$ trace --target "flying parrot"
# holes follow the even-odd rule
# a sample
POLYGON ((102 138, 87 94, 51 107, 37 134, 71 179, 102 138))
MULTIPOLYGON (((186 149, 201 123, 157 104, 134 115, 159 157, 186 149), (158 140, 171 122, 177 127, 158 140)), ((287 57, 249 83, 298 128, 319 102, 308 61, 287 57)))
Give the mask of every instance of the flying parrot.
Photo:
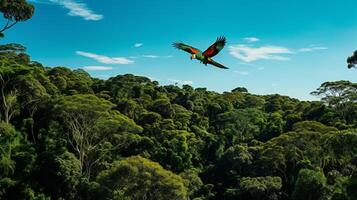
POLYGON ((226 38, 221 36, 217 38, 216 42, 213 44, 206 50, 203 53, 199 50, 198 49, 180 42, 173 43, 173 46, 178 49, 185 51, 191 54, 191 60, 194 59, 200 60, 204 65, 210 64, 219 68, 228 69, 228 68, 221 64, 213 60, 212 57, 213 57, 219 53, 224 47, 226 42, 226 38))

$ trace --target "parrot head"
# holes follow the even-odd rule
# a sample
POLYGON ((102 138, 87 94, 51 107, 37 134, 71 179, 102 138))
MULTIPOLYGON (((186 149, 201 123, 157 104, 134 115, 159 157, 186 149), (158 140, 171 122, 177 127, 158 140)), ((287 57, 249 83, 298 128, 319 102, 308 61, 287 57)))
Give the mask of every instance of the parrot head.
POLYGON ((196 58, 196 55, 194 54, 192 54, 190 58, 191 60, 196 58))

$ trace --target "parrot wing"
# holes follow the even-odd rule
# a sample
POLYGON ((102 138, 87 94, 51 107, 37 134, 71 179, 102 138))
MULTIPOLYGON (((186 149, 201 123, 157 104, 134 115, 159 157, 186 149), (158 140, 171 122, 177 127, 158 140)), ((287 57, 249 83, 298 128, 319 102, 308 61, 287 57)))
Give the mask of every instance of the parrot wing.
POLYGON ((191 46, 187 45, 183 43, 175 42, 177 43, 173 43, 173 46, 178 49, 185 51, 191 54, 196 54, 200 52, 201 51, 191 46))
POLYGON ((219 68, 225 69, 229 69, 230 68, 226 67, 223 65, 217 62, 212 59, 208 59, 207 63, 219 68))
POLYGON ((217 38, 216 42, 210 46, 207 50, 203 52, 203 55, 207 57, 213 57, 219 53, 224 47, 226 43, 226 38, 224 37, 221 37, 217 38))

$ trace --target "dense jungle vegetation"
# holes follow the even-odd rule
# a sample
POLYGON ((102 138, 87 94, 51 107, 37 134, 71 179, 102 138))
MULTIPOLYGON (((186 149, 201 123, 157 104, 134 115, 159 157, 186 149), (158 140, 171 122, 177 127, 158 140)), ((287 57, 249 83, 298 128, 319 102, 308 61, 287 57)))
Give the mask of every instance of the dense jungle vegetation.
POLYGON ((1 109, 0 136, 0 199, 228 199, 356 199, 357 177, 357 84, 348 81, 326 82, 311 94, 321 96, 321 101, 309 102, 278 95, 255 95, 240 87, 222 94, 186 85, 180 87, 172 85, 162 86, 148 78, 126 74, 103 80, 93 78, 81 69, 72 70, 64 67, 45 67, 29 58, 25 53, 25 48, 17 44, 1 45, 0 54, 0 105, 1 109))
MULTIPOLYGON (((148 78, 130 74, 120 75, 104 80, 94 78, 81 69, 72 70, 65 67, 48 67, 31 60, 24 46, 17 44, 0 45, 0 199, 63 199, 172 200, 231 200, 236 199, 269 200, 287 199, 300 200, 357 200, 357 84, 342 80, 322 83, 312 94, 321 97, 321 101, 303 101, 279 95, 251 95, 246 88, 238 87, 229 92, 219 93, 185 85, 181 87, 173 85, 162 86, 148 78)), ((9 22, 0 32, 3 37, 3 32, 19 22, 31 18, 34 8, 24 0, 0 0, 0 10, 9 22)), ((348 59, 349 68, 355 67, 357 53, 348 59)))

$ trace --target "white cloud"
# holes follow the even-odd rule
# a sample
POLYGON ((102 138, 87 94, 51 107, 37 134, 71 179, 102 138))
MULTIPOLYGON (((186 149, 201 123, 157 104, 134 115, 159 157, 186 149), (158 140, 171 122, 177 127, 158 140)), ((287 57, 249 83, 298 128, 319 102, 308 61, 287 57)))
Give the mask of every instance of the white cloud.
POLYGON ((301 48, 296 51, 299 52, 310 52, 320 50, 325 50, 329 49, 327 47, 323 47, 317 46, 312 45, 312 46, 304 48, 301 48))
POLYGON ((143 57, 148 58, 158 58, 160 56, 154 55, 143 55, 143 57))
POLYGON ((168 79, 169 81, 175 83, 175 84, 184 85, 192 85, 193 83, 193 81, 191 80, 182 80, 172 79, 168 79))
POLYGON ((231 45, 233 46, 229 46, 229 52, 232 56, 241 60, 245 62, 250 62, 263 59, 268 60, 278 60, 282 61, 285 60, 289 60, 289 58, 281 55, 291 54, 293 53, 291 50, 285 47, 277 46, 269 46, 253 47, 245 45, 231 45))
POLYGON ((236 73, 240 75, 249 75, 250 73, 246 71, 240 71, 237 70, 233 72, 236 73))
POLYGON ((143 43, 135 43, 134 46, 136 48, 142 47, 143 45, 143 43))
MULTIPOLYGON (((286 55, 292 54, 296 54, 316 51, 329 49, 326 47, 314 45, 310 45, 306 47, 298 49, 291 49, 287 47, 270 45, 256 47, 253 45, 242 44, 238 44, 229 46, 229 53, 234 57, 247 63, 259 60, 272 60, 285 61, 291 59, 286 55)), ((243 39, 249 42, 255 42, 260 40, 254 37, 248 37, 243 39)))
POLYGON ((252 66, 252 67, 256 65, 253 64, 244 62, 238 62, 239 65, 252 66))
POLYGON ((81 17, 85 20, 89 20, 96 21, 103 19, 103 15, 94 13, 95 12, 90 9, 89 9, 85 3, 80 3, 74 0, 48 0, 51 2, 61 6, 69 10, 68 15, 73 16, 77 16, 81 17))
POLYGON ((134 63, 134 61, 124 57, 110 57, 102 55, 100 55, 92 53, 80 51, 76 51, 76 54, 79 55, 86 57, 91 58, 101 63, 108 64, 130 64, 134 63))
POLYGON ((104 66, 85 66, 83 67, 82 68, 88 71, 106 71, 114 69, 112 67, 104 66))
POLYGON ((256 42, 260 41, 260 39, 255 37, 254 37, 245 37, 247 38, 242 38, 247 42, 251 42, 249 43, 256 42))

